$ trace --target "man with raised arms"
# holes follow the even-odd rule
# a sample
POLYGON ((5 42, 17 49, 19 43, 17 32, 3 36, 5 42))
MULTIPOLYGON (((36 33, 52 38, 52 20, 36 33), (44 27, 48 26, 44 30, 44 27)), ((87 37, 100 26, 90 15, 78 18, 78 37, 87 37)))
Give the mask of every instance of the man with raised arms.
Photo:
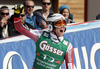
POLYGON ((21 11, 23 11, 23 5, 15 5, 14 16, 14 23, 16 30, 25 35, 31 38, 36 44, 36 56, 35 61, 33 65, 33 68, 31 69, 59 69, 59 68, 64 60, 65 60, 66 65, 66 69, 74 69, 73 56, 73 47, 69 41, 63 37, 63 35, 66 30, 66 21, 64 17, 63 16, 63 15, 57 13, 53 14, 48 17, 47 22, 50 25, 48 25, 51 29, 49 30, 50 32, 45 31, 41 30, 35 30, 29 29, 25 29, 25 26, 24 29, 22 24, 21 26, 21 21, 19 16, 21 11))

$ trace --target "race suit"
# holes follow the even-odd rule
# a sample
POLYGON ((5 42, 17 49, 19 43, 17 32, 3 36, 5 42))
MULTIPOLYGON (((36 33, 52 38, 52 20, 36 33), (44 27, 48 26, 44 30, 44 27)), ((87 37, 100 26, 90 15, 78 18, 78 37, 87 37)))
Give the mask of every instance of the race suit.
POLYGON ((40 30, 33 30, 26 27, 23 27, 23 25, 21 25, 21 21, 19 17, 15 18, 14 17, 14 21, 15 29, 21 33, 29 37, 35 41, 36 43, 36 56, 34 64, 32 69, 59 69, 59 68, 64 60, 65 58, 66 65, 66 69, 74 69, 73 58, 73 47, 70 42, 62 37, 61 38, 60 36, 61 40, 59 43, 57 40, 55 37, 56 37, 55 35, 49 32, 44 31, 40 30))

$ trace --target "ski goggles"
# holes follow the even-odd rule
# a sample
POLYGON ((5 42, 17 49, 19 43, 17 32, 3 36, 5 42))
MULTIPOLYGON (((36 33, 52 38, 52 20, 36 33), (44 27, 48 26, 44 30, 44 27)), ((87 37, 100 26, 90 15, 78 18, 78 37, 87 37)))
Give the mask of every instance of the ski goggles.
POLYGON ((55 27, 61 28, 62 26, 66 27, 67 25, 67 24, 66 20, 60 20, 56 22, 55 23, 55 27))

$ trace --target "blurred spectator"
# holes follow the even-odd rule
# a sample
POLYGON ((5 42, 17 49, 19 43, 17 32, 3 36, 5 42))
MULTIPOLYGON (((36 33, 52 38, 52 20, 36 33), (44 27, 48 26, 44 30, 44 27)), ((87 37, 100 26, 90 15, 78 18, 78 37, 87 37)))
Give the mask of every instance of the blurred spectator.
POLYGON ((29 23, 31 25, 35 28, 34 20, 32 19, 34 19, 33 16, 34 5, 34 1, 32 0, 27 0, 22 4, 24 5, 24 9, 26 16, 25 22, 29 23))
MULTIPOLYGON (((28 25, 29 28, 30 26, 33 30, 35 28, 34 21, 36 21, 32 19, 34 19, 32 14, 33 14, 34 7, 34 3, 33 0, 26 0, 25 2, 24 0, 23 6, 24 4, 24 9, 25 17, 22 18, 25 18, 23 23, 26 22, 24 23, 28 25)), ((14 16, 13 14, 10 18, 10 22, 13 23, 14 26, 14 16)))
POLYGON ((100 15, 99 13, 96 17, 96 20, 100 20, 100 15))
POLYGON ((28 27, 29 28, 34 29, 34 27, 28 23, 26 21, 25 23, 26 16, 25 12, 22 12, 20 15, 20 17, 22 24, 28 27))
POLYGON ((64 5, 59 8, 59 13, 63 15, 66 19, 67 23, 74 23, 73 18, 73 16, 70 12, 70 7, 66 5, 64 5))
POLYGON ((37 24, 36 28, 39 29, 43 29, 47 28, 47 24, 46 21, 49 15, 53 13, 55 13, 51 10, 50 9, 52 5, 52 4, 51 0, 41 0, 41 5, 42 9, 37 9, 39 10, 34 11, 34 16, 36 14, 38 14, 41 18, 41 23, 39 20, 38 22, 37 15, 36 16, 36 26, 37 24))
POLYGON ((16 33, 14 26, 8 19, 9 19, 9 10, 7 6, 2 6, 0 9, 0 38, 4 38, 15 35, 19 34, 20 33, 16 33))

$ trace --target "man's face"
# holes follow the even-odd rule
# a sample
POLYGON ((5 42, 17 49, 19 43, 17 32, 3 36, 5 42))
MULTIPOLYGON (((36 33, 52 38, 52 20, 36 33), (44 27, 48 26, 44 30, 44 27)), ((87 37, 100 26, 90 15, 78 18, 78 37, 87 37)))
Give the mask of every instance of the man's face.
POLYGON ((63 26, 60 28, 55 27, 57 28, 53 31, 56 32, 57 36, 59 37, 63 36, 63 35, 65 31, 65 27, 63 26))
POLYGON ((25 12, 23 12, 20 14, 20 18, 22 22, 22 25, 25 21, 26 17, 25 12))
POLYGON ((48 11, 51 7, 52 4, 51 4, 50 0, 44 0, 42 1, 42 5, 41 5, 43 10, 46 11, 48 11))
POLYGON ((25 8, 25 13, 28 13, 30 16, 33 12, 34 8, 34 2, 32 1, 26 1, 25 7, 24 10, 25 8))
POLYGON ((7 21, 9 17, 9 10, 1 10, 0 15, 0 19, 5 18, 6 18, 7 21))

